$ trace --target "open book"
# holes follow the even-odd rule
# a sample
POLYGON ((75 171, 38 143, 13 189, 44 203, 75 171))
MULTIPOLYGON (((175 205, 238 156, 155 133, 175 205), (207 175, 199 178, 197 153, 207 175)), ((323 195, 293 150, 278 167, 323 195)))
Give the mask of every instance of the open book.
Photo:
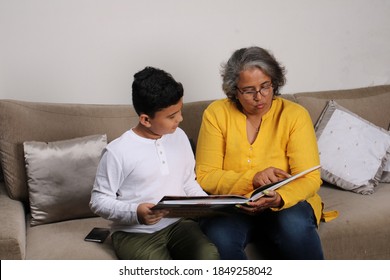
POLYGON ((301 172, 295 175, 277 182, 261 186, 245 196, 235 195, 219 195, 197 196, 164 196, 151 210, 165 209, 170 211, 168 217, 202 216, 210 214, 227 213, 230 211, 234 210, 234 205, 247 203, 253 201, 255 201, 265 195, 263 191, 270 190, 275 190, 300 177, 320 168, 322 166, 318 165, 301 172))

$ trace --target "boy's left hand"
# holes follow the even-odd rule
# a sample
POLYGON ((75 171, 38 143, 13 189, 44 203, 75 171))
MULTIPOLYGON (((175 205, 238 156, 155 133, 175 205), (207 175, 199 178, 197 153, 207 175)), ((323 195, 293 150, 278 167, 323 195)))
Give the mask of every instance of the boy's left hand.
POLYGON ((168 211, 164 210, 151 210, 151 208, 155 205, 151 203, 142 203, 138 206, 137 211, 137 213, 138 219, 141 224, 150 225, 158 223, 161 219, 169 213, 168 211))

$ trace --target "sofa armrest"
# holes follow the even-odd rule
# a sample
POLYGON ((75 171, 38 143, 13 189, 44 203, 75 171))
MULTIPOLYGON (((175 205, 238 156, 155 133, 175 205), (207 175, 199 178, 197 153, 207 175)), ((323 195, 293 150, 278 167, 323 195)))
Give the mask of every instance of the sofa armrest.
POLYGON ((4 182, 0 182, 0 254, 0 260, 7 260, 24 259, 26 251, 26 217, 23 205, 20 201, 14 200, 11 199, 6 192, 4 182))

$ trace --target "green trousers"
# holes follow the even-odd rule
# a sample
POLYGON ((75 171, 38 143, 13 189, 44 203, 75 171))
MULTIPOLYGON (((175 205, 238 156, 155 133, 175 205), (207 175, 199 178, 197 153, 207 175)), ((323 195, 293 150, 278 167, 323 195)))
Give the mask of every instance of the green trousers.
POLYGON ((119 259, 140 260, 168 260, 172 259, 183 260, 208 260, 219 259, 219 254, 217 249, 202 232, 197 222, 190 219, 183 219, 155 233, 131 233, 119 231, 112 234, 113 245, 116 253, 119 259))

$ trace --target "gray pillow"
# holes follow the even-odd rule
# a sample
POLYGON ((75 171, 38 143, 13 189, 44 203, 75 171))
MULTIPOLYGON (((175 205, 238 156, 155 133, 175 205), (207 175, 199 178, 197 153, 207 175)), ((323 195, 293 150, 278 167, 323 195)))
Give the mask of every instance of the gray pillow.
POLYGON ((30 207, 32 217, 31 222, 31 226, 42 224, 55 222, 78 218, 90 217, 94 215, 89 207, 89 202, 98 164, 103 150, 107 144, 107 135, 94 135, 69 140, 50 142, 43 142, 31 141, 23 143, 28 184, 30 207))

